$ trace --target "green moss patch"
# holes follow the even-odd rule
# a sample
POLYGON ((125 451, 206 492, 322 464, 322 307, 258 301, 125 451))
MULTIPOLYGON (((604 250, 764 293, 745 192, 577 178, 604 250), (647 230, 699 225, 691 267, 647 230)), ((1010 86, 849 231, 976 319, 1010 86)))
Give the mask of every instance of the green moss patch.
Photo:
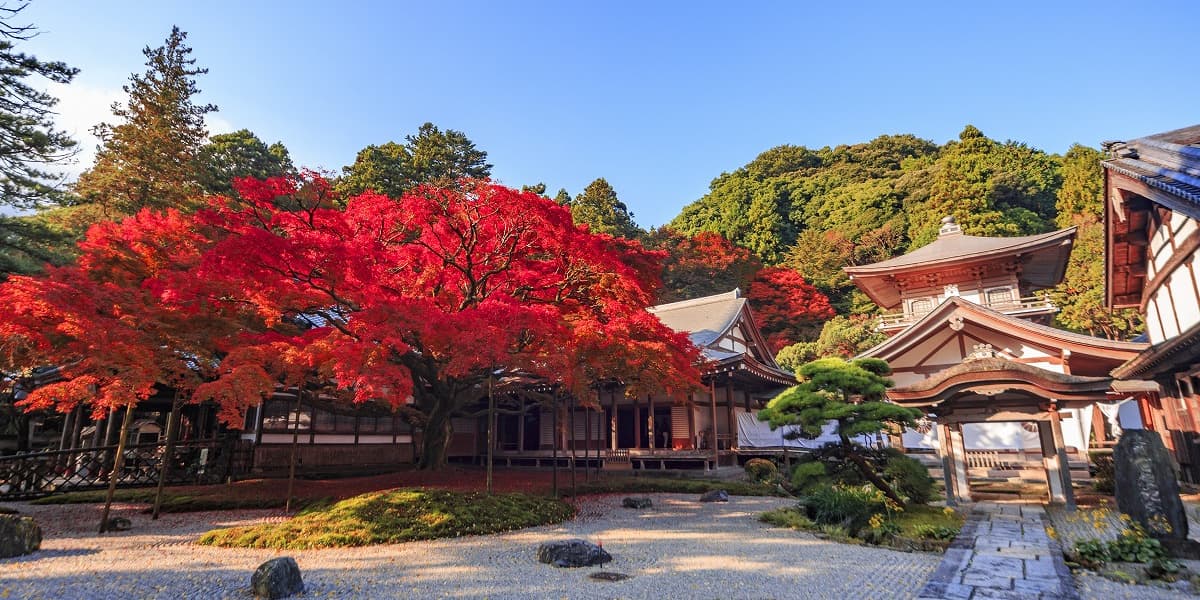
POLYGON ((394 543, 471 535, 489 534, 560 522, 572 517, 575 509, 560 500, 522 494, 487 494, 417 489, 397 489, 357 496, 331 504, 310 507, 286 522, 215 530, 202 535, 198 543, 226 547, 290 549, 292 550, 394 543))
POLYGON ((823 525, 815 523, 808 517, 802 507, 787 507, 766 512, 760 515, 759 520, 776 526, 811 532, 836 541, 855 544, 870 543, 904 550, 943 551, 960 531, 964 521, 963 516, 953 510, 923 505, 909 505, 904 511, 892 514, 880 527, 864 528, 856 535, 851 535, 847 528, 836 525, 823 525))
MULTIPOLYGON (((285 498, 269 496, 219 495, 219 487, 213 487, 209 493, 202 493, 173 491, 169 488, 164 491, 161 512, 172 513, 225 510, 278 508, 285 506, 285 498)), ((106 490, 94 490, 53 495, 31 501, 31 504, 45 505, 103 503, 105 499, 106 490)), ((114 502, 150 504, 154 503, 155 491, 152 487, 141 489, 119 489, 114 492, 114 502)), ((292 505, 300 507, 328 502, 328 498, 312 499, 295 499, 292 505)), ((143 512, 149 513, 152 509, 148 506, 143 512)))

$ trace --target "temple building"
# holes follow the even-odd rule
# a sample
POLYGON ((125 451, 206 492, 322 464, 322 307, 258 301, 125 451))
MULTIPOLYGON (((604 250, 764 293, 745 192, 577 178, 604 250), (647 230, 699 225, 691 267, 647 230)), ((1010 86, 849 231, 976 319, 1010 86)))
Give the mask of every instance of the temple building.
MULTIPOLYGON (((792 374, 778 367, 756 323, 747 299, 736 289, 726 293, 656 306, 647 309, 674 330, 687 333, 706 359, 702 380, 705 389, 688 394, 627 397, 619 381, 598 388, 593 398, 571 399, 531 410, 521 406, 520 415, 499 416, 496 454, 501 464, 543 466, 573 460, 577 464, 609 469, 713 468, 741 463, 747 454, 762 451, 762 431, 770 428, 756 420, 755 414, 775 395, 796 382, 792 374)), ((486 452, 486 420, 459 419, 455 423, 454 453, 461 457, 479 457, 486 452)), ((782 443, 779 433, 767 434, 777 448, 782 443)))
POLYGON ((1134 410, 1137 404, 1129 401, 1144 385, 1115 383, 1109 372, 1138 354, 1147 344, 1106 340, 1056 329, 1047 324, 1057 309, 1050 301, 1034 294, 1061 282, 1075 235, 1074 227, 1032 236, 1002 238, 965 235, 952 217, 947 217, 936 241, 908 254, 873 264, 845 268, 854 283, 883 309, 897 311, 881 318, 881 328, 891 337, 860 356, 884 359, 892 366, 895 387, 888 392, 889 400, 925 411, 930 427, 924 431, 906 432, 900 439, 908 449, 936 448, 950 501, 971 499, 969 480, 979 470, 1039 470, 1044 473, 1051 502, 1072 504, 1071 463, 1086 469, 1086 451, 1093 441, 1111 438, 1121 403, 1134 410))
POLYGON ((1137 308, 1144 316, 1149 347, 1113 371, 1114 376, 1123 380, 1151 380, 1161 386, 1161 396, 1147 396, 1142 403, 1147 427, 1159 431, 1179 464, 1184 478, 1193 482, 1200 481, 1200 396, 1200 254, 1196 253, 1200 245, 1200 125, 1128 141, 1106 143, 1109 158, 1102 163, 1105 175, 1106 281, 1106 301, 1111 308, 1137 308))

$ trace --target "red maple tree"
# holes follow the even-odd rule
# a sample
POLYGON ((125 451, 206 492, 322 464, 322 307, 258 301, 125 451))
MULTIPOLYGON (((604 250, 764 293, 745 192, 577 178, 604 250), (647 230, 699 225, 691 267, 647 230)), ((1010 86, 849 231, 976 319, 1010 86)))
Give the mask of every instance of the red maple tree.
POLYGON ((328 186, 318 177, 304 182, 285 179, 237 182, 241 204, 217 205, 200 218, 224 232, 196 274, 217 283, 267 320, 303 318, 316 326, 302 336, 286 342, 300 346, 309 363, 359 400, 382 399, 397 405, 412 403, 424 419, 421 466, 431 469, 443 465, 452 434, 451 421, 486 394, 486 380, 499 369, 524 372, 579 394, 597 379, 622 379, 632 395, 674 387, 683 390, 698 384, 697 353, 685 336, 671 331, 644 310, 651 300, 661 257, 630 241, 590 233, 573 225, 569 211, 546 199, 484 181, 463 181, 453 188, 420 187, 395 200, 372 192, 352 198, 341 208, 296 198, 304 188, 328 186))
POLYGON ((799 272, 785 267, 766 267, 759 271, 750 286, 749 299, 766 339, 774 352, 790 344, 815 338, 824 322, 834 316, 835 312, 826 296, 806 281, 799 272))
POLYGON ((660 303, 680 301, 729 291, 735 288, 746 289, 755 275, 763 265, 748 249, 737 246, 719 234, 711 232, 700 232, 690 237, 669 228, 662 228, 649 233, 647 243, 650 247, 663 250, 667 253, 663 269, 663 286, 658 299, 660 303))

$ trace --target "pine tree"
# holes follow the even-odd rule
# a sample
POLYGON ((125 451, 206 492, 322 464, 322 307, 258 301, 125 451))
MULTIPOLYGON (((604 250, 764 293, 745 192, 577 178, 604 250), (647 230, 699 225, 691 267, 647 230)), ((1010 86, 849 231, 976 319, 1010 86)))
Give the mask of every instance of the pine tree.
POLYGON ((201 173, 197 159, 200 149, 208 139, 204 116, 218 109, 214 104, 195 104, 192 98, 200 92, 196 85, 195 76, 207 73, 207 69, 196 67, 191 48, 185 45, 186 33, 175 26, 162 47, 144 49, 147 69, 143 75, 133 74, 124 89, 129 96, 127 104, 114 103, 112 112, 121 122, 117 124, 100 123, 92 131, 102 140, 95 164, 79 178, 75 190, 88 202, 100 204, 109 217, 131 214, 143 208, 191 208, 202 191, 200 183, 201 173))
MULTIPOLYGON (((33 25, 16 25, 11 22, 25 5, 15 8, 0 7, 0 115, 0 205, 18 210, 35 208, 59 202, 65 191, 58 186, 60 178, 46 169, 73 157, 75 142, 67 134, 54 128, 54 107, 59 100, 34 86, 34 80, 67 84, 79 71, 61 62, 40 60, 17 50, 16 44, 38 34, 33 25)), ((55 228, 28 218, 0 217, 0 279, 11 273, 35 272, 44 262, 56 262, 59 257, 54 246, 63 237, 55 228)))

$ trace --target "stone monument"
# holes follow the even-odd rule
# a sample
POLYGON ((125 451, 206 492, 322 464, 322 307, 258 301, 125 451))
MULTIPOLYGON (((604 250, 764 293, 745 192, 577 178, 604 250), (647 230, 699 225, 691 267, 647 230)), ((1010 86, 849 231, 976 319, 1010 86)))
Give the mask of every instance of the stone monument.
POLYGON ((1128 429, 1124 431, 1114 451, 1115 483, 1115 494, 1118 508, 1149 534, 1160 541, 1175 556, 1194 555, 1197 544, 1188 540, 1188 523, 1185 508, 1180 497, 1180 489, 1172 461, 1158 433, 1153 431, 1128 429))

